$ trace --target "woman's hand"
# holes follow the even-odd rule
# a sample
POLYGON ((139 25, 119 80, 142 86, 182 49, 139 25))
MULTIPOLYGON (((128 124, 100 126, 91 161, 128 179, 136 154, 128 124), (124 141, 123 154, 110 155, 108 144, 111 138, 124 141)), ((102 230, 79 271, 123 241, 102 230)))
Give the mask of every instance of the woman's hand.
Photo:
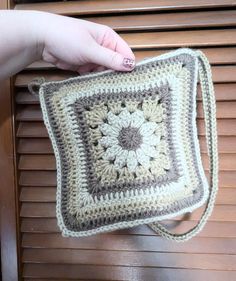
POLYGON ((86 72, 103 70, 107 68, 122 71, 129 71, 133 69, 135 65, 135 57, 128 45, 115 31, 106 26, 83 20, 67 17, 45 12, 30 11, 0 10, 0 46, 0 81, 20 71, 30 64, 37 60, 43 60, 51 63, 62 69, 78 71, 81 74, 86 72))
POLYGON ((104 25, 93 23, 88 21, 45 13, 42 17, 44 29, 41 28, 41 33, 38 41, 43 43, 42 54, 42 59, 53 64, 62 69, 78 71, 81 74, 86 72, 102 70, 106 68, 122 71, 128 71, 133 69, 135 65, 135 56, 126 42, 112 29, 104 25))

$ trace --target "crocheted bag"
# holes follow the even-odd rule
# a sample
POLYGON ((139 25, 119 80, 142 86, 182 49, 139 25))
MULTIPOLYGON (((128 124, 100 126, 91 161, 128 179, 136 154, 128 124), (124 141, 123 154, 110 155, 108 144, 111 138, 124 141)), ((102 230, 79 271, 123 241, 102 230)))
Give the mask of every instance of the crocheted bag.
MULTIPOLYGON (((63 236, 80 237, 143 224, 147 224, 162 236, 177 241, 185 241, 191 238, 201 230, 212 212, 218 187, 218 159, 215 100, 210 65, 205 55, 200 51, 187 48, 181 48, 159 56, 144 59, 130 72, 120 72, 111 70, 80 76, 62 81, 44 82, 44 80, 39 81, 39 97, 44 119, 55 153, 57 168, 57 181, 56 212, 58 224, 63 236), (198 77, 200 80, 204 112, 210 180, 208 185, 202 164, 196 122, 196 98, 198 77), (184 234, 173 234, 159 221, 190 212, 204 204, 208 204, 198 224, 184 234)), ((35 80, 28 85, 31 93, 38 84, 35 80)))

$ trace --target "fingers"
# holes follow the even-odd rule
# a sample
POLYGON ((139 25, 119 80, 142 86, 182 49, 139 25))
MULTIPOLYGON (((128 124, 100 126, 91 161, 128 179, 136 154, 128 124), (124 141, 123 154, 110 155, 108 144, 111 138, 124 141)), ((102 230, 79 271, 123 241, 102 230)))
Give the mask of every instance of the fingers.
POLYGON ((99 65, 104 66, 110 69, 113 69, 119 71, 131 71, 135 66, 135 62, 133 58, 129 56, 124 56, 124 55, 120 53, 107 48, 99 45, 95 43, 96 46, 92 49, 93 53, 92 58, 93 62, 99 65), (94 55, 94 52, 96 52, 96 55, 94 55))
POLYGON ((135 60, 135 56, 131 49, 125 40, 121 37, 113 30, 112 29, 112 33, 114 38, 113 40, 116 42, 114 51, 115 51, 121 54, 125 57, 127 57, 131 59, 135 60))
POLYGON ((96 72, 105 71, 107 68, 103 66, 99 66, 95 68, 94 67, 93 72, 96 72))
POLYGON ((77 71, 78 71, 80 75, 86 74, 92 72, 94 72, 103 71, 107 69, 103 66, 98 65, 93 63, 90 63, 79 67, 77 71))
POLYGON ((75 71, 79 73, 81 75, 86 74, 92 72, 98 72, 106 70, 106 67, 102 66, 92 63, 90 63, 80 66, 71 65, 64 62, 59 62, 55 64, 57 65, 56 66, 61 69, 66 70, 75 71))
MULTIPOLYGON (((103 26, 99 26, 100 30, 96 30, 96 33, 92 35, 87 33, 86 29, 80 34, 81 40, 75 41, 73 38, 73 44, 70 42, 72 51, 65 54, 63 50, 54 48, 53 53, 51 57, 47 58, 49 62, 49 60, 59 68, 63 69, 68 70, 76 71, 82 74, 88 73, 94 71, 101 71, 106 69, 111 69, 119 71, 131 71, 135 66, 135 57, 131 49, 125 41, 113 30, 111 28, 105 27, 105 31, 103 26), (55 54, 55 50, 57 51, 55 54)), ((49 49, 48 54, 52 53, 49 49)))
POLYGON ((96 42, 100 45, 107 48, 119 53, 125 57, 135 60, 135 56, 133 52, 125 40, 115 31, 111 28, 107 26, 99 24, 96 24, 92 23, 92 26, 89 33, 94 34, 95 32, 95 36, 92 38, 96 38, 96 42))
POLYGON ((55 64, 57 67, 64 70, 77 71, 78 67, 79 66, 72 65, 65 62, 59 62, 55 64))
POLYGON ((104 66, 108 68, 120 71, 128 71, 132 70, 135 66, 135 58, 134 54, 131 49, 128 45, 113 29, 107 27, 103 33, 102 40, 95 41, 90 47, 91 57, 96 64, 104 66), (93 54, 96 52, 96 55, 93 54))
POLYGON ((77 72, 82 75, 83 74, 85 74, 93 71, 95 67, 96 69, 97 65, 93 63, 87 63, 89 64, 82 65, 78 67, 77 68, 77 72))
POLYGON ((61 69, 75 71, 79 72, 79 74, 83 74, 88 73, 94 71, 102 71, 106 69, 106 68, 111 69, 113 69, 119 71, 131 71, 135 66, 135 61, 132 59, 125 57, 121 54, 104 47, 97 45, 96 48, 96 56, 94 56, 90 59, 94 62, 92 63, 88 63, 84 65, 81 66, 71 65, 65 62, 60 62, 56 63, 56 66, 61 69))

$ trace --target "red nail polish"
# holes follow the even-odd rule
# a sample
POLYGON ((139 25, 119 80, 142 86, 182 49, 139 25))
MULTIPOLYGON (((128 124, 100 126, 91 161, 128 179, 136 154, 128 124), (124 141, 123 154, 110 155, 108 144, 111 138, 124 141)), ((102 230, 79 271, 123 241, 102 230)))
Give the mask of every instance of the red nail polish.
POLYGON ((123 64, 126 68, 131 69, 133 69, 135 65, 135 61, 133 59, 125 58, 123 60, 123 64))

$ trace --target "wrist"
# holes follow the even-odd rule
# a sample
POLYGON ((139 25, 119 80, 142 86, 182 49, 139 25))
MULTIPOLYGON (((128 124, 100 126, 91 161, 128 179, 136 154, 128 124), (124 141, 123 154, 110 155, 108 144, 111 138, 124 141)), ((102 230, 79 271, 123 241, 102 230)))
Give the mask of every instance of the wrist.
MULTIPOLYGON (((0 10, 0 25, 6 27, 1 31, 1 35, 2 39, 1 43, 5 49, 7 54, 12 49, 13 52, 18 53, 23 52, 25 56, 29 56, 33 60, 41 59, 40 58, 41 51, 44 45, 43 35, 42 20, 42 16, 43 12, 22 10, 23 11, 5 10, 0 10)), ((8 60, 8 55, 4 57, 8 60)))
POLYGON ((30 64, 37 60, 41 60, 42 53, 44 46, 44 40, 43 31, 46 25, 43 21, 43 12, 31 11, 0 10, 0 26, 4 27, 0 33, 1 40, 0 41, 0 80, 15 74, 23 69, 30 64))
POLYGON ((49 13, 37 11, 30 11, 28 19, 28 23, 30 26, 30 32, 31 42, 33 46, 34 50, 35 61, 36 60, 41 60, 42 56, 43 50, 45 46, 47 23, 47 16, 49 13))

